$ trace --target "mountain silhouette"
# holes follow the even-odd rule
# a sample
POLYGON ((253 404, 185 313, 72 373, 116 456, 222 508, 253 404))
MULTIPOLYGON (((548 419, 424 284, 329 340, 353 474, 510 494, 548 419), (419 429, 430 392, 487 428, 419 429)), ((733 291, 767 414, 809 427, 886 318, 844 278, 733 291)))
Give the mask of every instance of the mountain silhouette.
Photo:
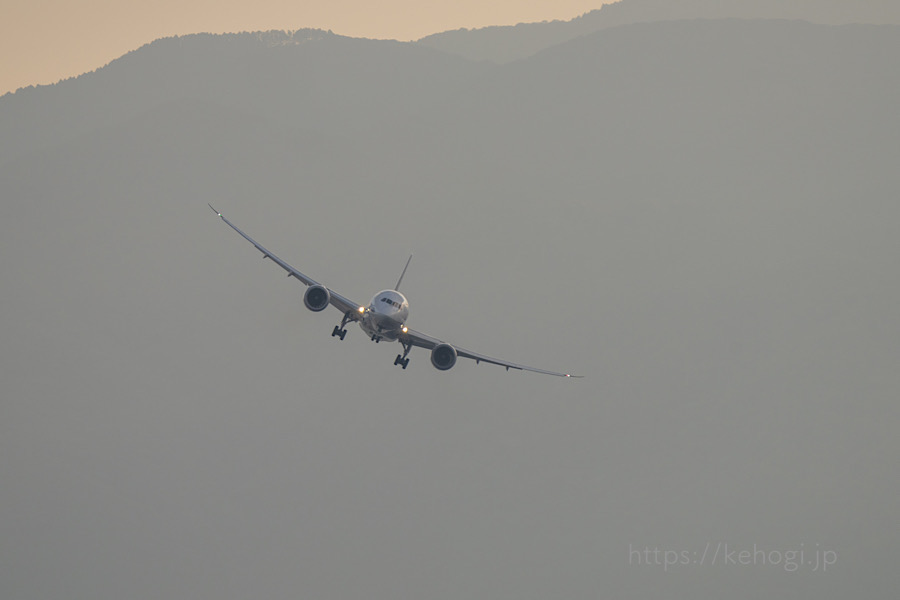
POLYGON ((571 20, 536 23, 523 23, 513 26, 494 26, 477 29, 452 30, 427 36, 419 40, 420 44, 475 60, 487 60, 498 63, 505 63, 529 56, 543 49, 602 29, 635 23, 690 19, 721 19, 726 18, 803 20, 819 24, 900 24, 900 7, 896 3, 867 0, 850 3, 842 0, 710 0, 619 0, 571 20))

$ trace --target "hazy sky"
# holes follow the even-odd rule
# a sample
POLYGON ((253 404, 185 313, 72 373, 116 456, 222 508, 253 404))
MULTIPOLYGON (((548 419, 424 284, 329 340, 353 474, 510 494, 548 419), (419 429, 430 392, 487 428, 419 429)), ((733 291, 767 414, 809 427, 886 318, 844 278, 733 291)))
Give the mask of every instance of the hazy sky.
POLYGON ((4 4, 0 38, 0 94, 33 84, 47 84, 97 68, 133 49, 161 37, 201 32, 225 32, 314 27, 349 36, 409 40, 446 30, 559 19, 567 20, 599 7, 606 2, 600 0, 457 0, 453 2, 421 0, 385 0, 378 3, 360 0, 332 0, 328 2, 312 2, 308 0, 257 0, 253 2, 233 0, 141 0, 130 2, 111 0, 13 0, 4 4))

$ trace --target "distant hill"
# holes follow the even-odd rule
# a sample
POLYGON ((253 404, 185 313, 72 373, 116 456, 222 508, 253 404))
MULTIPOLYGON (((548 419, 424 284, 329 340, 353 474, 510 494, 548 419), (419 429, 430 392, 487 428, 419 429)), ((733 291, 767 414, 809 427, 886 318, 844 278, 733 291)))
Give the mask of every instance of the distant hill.
POLYGON ((49 86, 21 89, 0 98, 0 162, 46 144, 55 144, 103 126, 114 126, 146 111, 183 99, 208 101, 251 113, 263 114, 288 126, 328 131, 333 134, 351 133, 400 116, 407 118, 416 113, 420 104, 443 96, 484 67, 434 49, 401 42, 349 38, 318 30, 298 30, 216 35, 198 34, 157 40, 127 54, 96 71, 49 86))
MULTIPOLYGON (((572 132, 578 139, 593 132, 592 152, 620 161, 637 139, 657 149, 666 139, 685 146, 712 137, 731 145, 744 134, 827 135, 848 141, 857 122, 878 139, 896 123, 896 85, 897 27, 853 26, 833 28, 796 21, 687 21, 642 23, 602 30, 558 45, 519 62, 502 66, 472 61, 417 44, 347 38, 315 30, 218 35, 203 34, 159 40, 130 53, 95 72, 54 85, 22 90, 0 97, 0 163, 41 150, 79 142, 83 136, 112 130, 151 113, 162 119, 170 106, 210 106, 233 115, 231 120, 261 119, 284 130, 386 153, 380 160, 433 161, 419 168, 433 170, 439 161, 510 161, 508 157, 541 150, 549 140, 572 132)), ((562 154, 552 161, 569 165, 596 159, 592 153, 577 153, 567 162, 562 154)))
POLYGON ((900 24, 900 3, 875 0, 861 0, 850 2, 843 0, 620 0, 571 20, 536 23, 522 23, 515 26, 496 26, 470 30, 462 29, 434 34, 418 40, 420 44, 475 60, 487 60, 501 64, 529 56, 543 49, 577 37, 611 27, 634 23, 684 19, 712 19, 735 18, 758 19, 797 19, 819 24, 900 24))

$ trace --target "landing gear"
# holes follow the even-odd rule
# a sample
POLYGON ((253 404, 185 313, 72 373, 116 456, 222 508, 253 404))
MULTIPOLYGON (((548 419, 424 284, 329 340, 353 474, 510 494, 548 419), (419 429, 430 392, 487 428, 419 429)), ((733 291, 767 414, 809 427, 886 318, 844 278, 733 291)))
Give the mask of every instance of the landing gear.
POLYGON ((394 365, 399 365, 405 370, 409 363, 410 359, 407 357, 413 345, 401 342, 405 351, 402 355, 398 354, 395 360, 394 365))
POLYGON ((375 342, 375 343, 379 343, 380 342, 382 338, 380 336, 376 335, 372 335, 371 340, 375 342))
POLYGON ((332 332, 332 337, 339 337, 343 341, 348 331, 345 328, 346 324, 351 320, 352 314, 348 311, 344 316, 340 325, 339 326, 335 326, 332 332))

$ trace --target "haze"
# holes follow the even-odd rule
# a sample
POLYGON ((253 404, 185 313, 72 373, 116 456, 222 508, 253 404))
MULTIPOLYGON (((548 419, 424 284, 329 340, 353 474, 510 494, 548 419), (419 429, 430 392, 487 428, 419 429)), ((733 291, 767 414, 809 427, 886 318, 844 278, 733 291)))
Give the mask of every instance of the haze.
POLYGON ((572 21, 441 33, 413 43, 352 38, 320 29, 185 35, 152 41, 79 78, 0 95, 0 598, 54 600, 310 598, 543 600, 549 598, 894 600, 899 588, 900 435, 900 232, 900 25, 890 23, 897 3, 788 0, 626 0, 572 21), (427 352, 414 348, 407 371, 393 365, 399 345, 373 342, 352 326, 343 342, 330 336, 340 314, 305 310, 302 287, 221 222, 206 203, 302 271, 358 302, 395 283, 410 253, 415 256, 403 280, 412 327, 489 355, 587 376, 569 380, 461 361, 447 373, 432 368, 427 352))

